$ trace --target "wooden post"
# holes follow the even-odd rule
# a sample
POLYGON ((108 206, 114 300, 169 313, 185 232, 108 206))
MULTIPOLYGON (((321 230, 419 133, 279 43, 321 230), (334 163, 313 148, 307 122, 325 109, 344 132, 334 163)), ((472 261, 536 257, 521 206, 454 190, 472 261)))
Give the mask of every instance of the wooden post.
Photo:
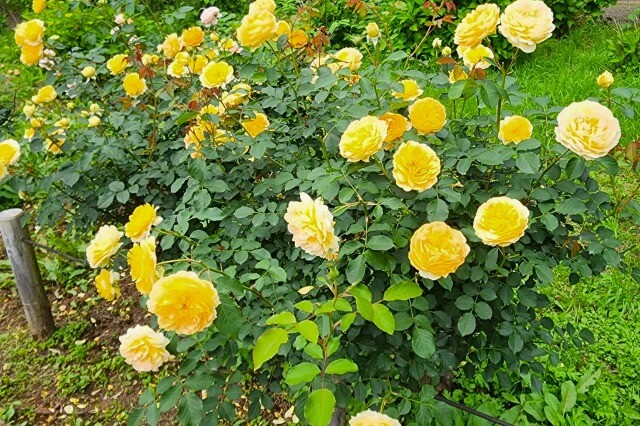
POLYGON ((24 212, 20 209, 10 209, 0 212, 0 232, 14 275, 18 291, 31 334, 39 338, 47 338, 53 333, 55 327, 48 299, 45 293, 33 246, 23 241, 28 239, 28 233, 20 224, 20 219, 24 212))

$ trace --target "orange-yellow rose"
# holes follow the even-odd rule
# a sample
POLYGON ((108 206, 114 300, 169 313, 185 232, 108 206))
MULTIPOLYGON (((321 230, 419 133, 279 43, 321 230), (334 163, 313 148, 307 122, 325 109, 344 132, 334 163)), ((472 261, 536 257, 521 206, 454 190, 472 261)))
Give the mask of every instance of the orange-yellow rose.
POLYGON ((204 40, 205 35, 203 30, 199 27, 192 27, 184 30, 181 35, 181 40, 184 45, 188 47, 196 47, 200 45, 204 40))
POLYGON ((441 163, 435 151, 426 145, 413 141, 409 141, 400 145, 393 157, 393 176, 398 186, 406 191, 410 191, 415 190, 421 192, 426 190, 432 187, 436 184, 438 176, 441 170, 441 163))
POLYGON ((137 207, 129 217, 129 221, 125 226, 125 235, 130 238, 134 242, 138 242, 150 235, 151 228, 161 223, 163 219, 157 215, 157 208, 148 203, 137 207))
POLYGON ((233 75, 234 70, 232 66, 225 62, 221 61, 222 62, 210 62, 203 68, 199 78, 200 81, 205 88, 210 88, 225 87, 227 83, 231 82, 234 76, 233 75))
POLYGON ((8 167, 14 164, 18 161, 21 152, 19 143, 15 140, 11 139, 7 139, 0 143, 0 180, 8 175, 8 167))
POLYGON ((500 8, 495 4, 490 3, 481 5, 477 7, 466 15, 463 19, 457 26, 455 30, 454 43, 459 46, 474 47, 482 42, 484 38, 496 32, 496 27, 500 18, 500 8))
POLYGON ((470 249, 463 234, 458 230, 452 228, 444 222, 433 222, 422 225, 413 235, 410 242, 409 259, 412 266, 418 270, 421 276, 433 280, 445 277, 454 272, 464 263, 470 249))
POLYGON ((48 85, 39 89, 37 94, 32 97, 31 99, 34 104, 38 104, 51 102, 57 98, 57 93, 54 87, 50 85, 48 85))
POLYGON ((113 76, 122 73, 129 64, 129 60, 127 54, 118 54, 110 58, 107 62, 107 67, 113 76))
POLYGON ((305 193, 300 194, 301 201, 291 201, 288 206, 284 218, 288 225, 288 231, 293 235, 293 239, 295 246, 300 248, 309 254, 331 260, 336 259, 339 248, 339 240, 334 231, 334 226, 333 217, 327 206, 323 203, 322 198, 313 199, 305 193))
POLYGON ((34 46, 28 45, 22 46, 21 51, 20 60, 22 64, 29 65, 33 65, 37 64, 43 55, 43 44, 34 46))
POLYGON ((119 338, 121 343, 119 349, 120 354, 125 358, 125 362, 130 365, 137 371, 142 372, 155 371, 171 357, 166 348, 170 341, 162 333, 156 332, 148 326, 143 326, 137 325, 127 330, 126 334, 119 338))
POLYGON ((366 116, 358 120, 351 122, 341 137, 339 144, 340 155, 345 158, 350 162, 356 162, 361 161, 368 162, 370 157, 374 155, 380 150, 387 135, 387 123, 373 116, 366 116))
POLYGON ((549 7, 541 0, 518 0, 508 5, 501 16, 499 30, 503 36, 507 38, 512 45, 527 53, 535 51, 537 45, 551 37, 555 27, 553 23, 553 13, 549 7))
POLYGON ((46 0, 33 0, 32 5, 32 10, 37 14, 41 13, 46 8, 46 4, 47 4, 46 0))
POLYGON ((303 31, 299 29, 297 30, 296 30, 291 34, 290 43, 293 48, 301 48, 305 46, 308 42, 308 38, 307 34, 303 31))
POLYGON ((402 99, 406 101, 411 101, 416 99, 422 95, 423 91, 415 80, 411 79, 406 79, 399 82, 403 87, 403 92, 392 92, 392 94, 395 98, 402 99))
POLYGON ((515 115, 501 119, 498 137, 505 144, 513 143, 518 144, 523 141, 531 138, 533 130, 533 125, 526 117, 515 115))
POLYGON ((157 269, 156 242, 154 236, 150 236, 137 243, 135 243, 128 253, 127 258, 130 269, 131 278, 135 281, 138 291, 144 295, 148 294, 151 290, 154 283, 160 278, 161 274, 157 269))
POLYGON ((15 27, 14 38, 16 44, 22 47, 27 45, 32 46, 38 46, 42 44, 42 38, 45 30, 45 26, 43 21, 39 19, 34 19, 32 20, 20 23, 15 27))
POLYGON ((446 123, 447 119, 445 107, 438 100, 428 97, 415 101, 408 109, 410 122, 420 135, 424 135, 436 133, 442 129, 446 123))
POLYGON ((272 39, 277 29, 277 21, 274 15, 267 10, 256 10, 243 17, 240 27, 237 30, 237 38, 241 45, 253 49, 258 49, 263 43, 272 39))
POLYGON ((523 236, 528 225, 529 210, 519 201, 508 197, 503 196, 489 199, 479 207, 474 218, 473 227, 476 234, 486 245, 504 247, 516 242, 523 236))
POLYGON ((135 98, 145 93, 147 90, 146 80, 140 77, 138 73, 130 73, 125 76, 123 83, 123 87, 125 91, 130 97, 135 98))
POLYGON ((264 113, 255 113, 255 117, 242 122, 242 125, 249 135, 254 138, 267 129, 270 123, 267 117, 264 113))
POLYGON ((378 118, 387 124, 387 135, 384 141, 383 148, 386 150, 390 150, 395 146, 395 142, 403 136, 405 132, 411 130, 411 125, 405 117, 397 113, 387 112, 378 118))

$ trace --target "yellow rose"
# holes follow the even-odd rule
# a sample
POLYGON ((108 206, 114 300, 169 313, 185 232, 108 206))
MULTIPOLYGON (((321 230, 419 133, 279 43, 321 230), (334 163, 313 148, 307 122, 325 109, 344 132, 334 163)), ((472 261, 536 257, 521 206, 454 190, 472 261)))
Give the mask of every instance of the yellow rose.
POLYGON ((168 59, 173 59, 176 54, 182 49, 182 42, 175 32, 165 37, 164 41, 159 47, 159 51, 161 50, 168 59))
POLYGON ((453 69, 450 71, 449 76, 449 81, 452 85, 453 84, 458 81, 467 80, 469 77, 467 73, 465 72, 463 68, 458 65, 455 65, 453 69))
POLYGON ((354 48, 344 48, 336 52, 333 56, 334 61, 338 64, 340 68, 344 68, 348 67, 351 71, 355 71, 361 67, 362 63, 363 56, 361 52, 354 48))
POLYGON ((290 43, 292 47, 297 49, 300 48, 304 47, 308 42, 308 38, 307 34, 303 31, 299 29, 293 32, 290 39, 290 43))
POLYGON ((15 140, 11 139, 7 139, 0 143, 0 179, 6 177, 8 174, 8 166, 15 164, 18 160, 21 152, 19 143, 15 140))
POLYGON ((83 68, 81 72, 81 75, 86 78, 90 78, 95 76, 96 72, 95 68, 91 66, 87 66, 83 68))
POLYGON ((433 222, 422 225, 413 235, 410 242, 409 259, 412 266, 418 270, 421 276, 433 280, 445 277, 454 272, 464 263, 470 249, 463 234, 459 231, 452 228, 443 222, 433 222))
POLYGON ((410 191, 415 190, 421 192, 426 190, 432 187, 436 184, 438 176, 441 170, 441 163, 434 150, 426 145, 413 141, 409 141, 400 145, 393 157, 393 176, 398 186, 406 191, 410 191))
POLYGON ((135 98, 145 93, 147 90, 146 80, 140 77, 138 73, 130 73, 126 75, 123 81, 123 87, 127 95, 133 98, 135 98))
POLYGON ((163 329, 185 335, 190 335, 201 331, 210 326, 217 315, 216 308, 220 303, 218 294, 212 283, 201 279, 193 272, 180 271, 160 279, 154 284, 151 290, 147 304, 148 310, 157 316, 159 326, 163 329))
POLYGON ((242 124, 243 128, 247 131, 248 134, 254 138, 267 129, 270 123, 266 115, 262 113, 255 113, 255 117, 251 119, 243 121, 242 124))
POLYGON ((128 65, 129 60, 127 54, 118 54, 110 58, 107 62, 107 67, 113 76, 122 73, 128 65))
POLYGON ((86 254, 90 267, 95 269, 96 268, 105 266, 122 245, 119 241, 123 235, 115 226, 109 225, 105 225, 100 227, 97 233, 86 249, 86 254))
POLYGON ((33 116, 35 113, 36 109, 36 105, 30 104, 25 104, 25 105, 22 110, 26 117, 29 118, 33 117, 33 116))
POLYGON ((383 147, 386 151, 392 149, 395 145, 393 142, 402 137, 406 131, 409 131, 412 127, 408 120, 403 116, 397 113, 387 112, 378 118, 387 124, 387 135, 384 141, 383 147))
POLYGON ((170 359, 170 355, 166 348, 170 341, 162 333, 156 332, 147 326, 136 325, 135 327, 128 329, 125 335, 119 337, 120 345, 119 349, 121 356, 125 357, 125 362, 130 365, 137 371, 142 372, 157 371, 162 364, 170 359))
POLYGON ((89 111, 94 114, 100 114, 101 112, 100 106, 96 103, 92 103, 89 107, 89 111))
POLYGON ((26 129, 24 133, 23 138, 30 140, 35 136, 36 130, 35 128, 31 127, 30 127, 26 129))
POLYGON ((449 46, 445 46, 442 50, 442 56, 446 57, 450 57, 452 53, 452 51, 450 47, 449 46))
POLYGON ((339 247, 339 239, 335 234, 333 217, 327 206, 323 202, 322 198, 318 198, 314 200, 308 195, 303 192, 300 196, 301 201, 293 201, 289 202, 284 218, 288 225, 288 231, 293 235, 293 239, 295 246, 300 248, 310 255, 317 256, 330 260, 337 258, 339 247))
POLYGON ((54 87, 50 85, 48 85, 39 89, 37 95, 33 96, 31 100, 36 104, 47 103, 52 101, 57 98, 57 93, 54 87))
POLYGON ((150 292, 154 283, 160 278, 160 274, 157 269, 156 242, 154 236, 150 236, 137 243, 135 243, 128 253, 127 259, 130 269, 131 278, 135 281, 137 289, 141 294, 146 295, 150 292))
POLYGON ((30 123, 31 127, 36 128, 41 128, 43 125, 44 124, 42 119, 39 119, 34 117, 30 119, 30 123))
POLYGON ((54 126, 57 127, 64 129, 66 129, 69 127, 70 123, 69 119, 64 117, 54 123, 54 126))
POLYGON ((408 108, 409 118, 413 127, 417 130, 419 134, 423 135, 436 133, 442 129, 446 123, 446 108, 438 100, 428 97, 416 101, 408 108))
POLYGON ((500 8, 495 4, 490 3, 481 5, 477 7, 466 15, 463 19, 457 26, 455 30, 454 43, 459 46, 474 47, 482 42, 484 38, 496 32, 496 27, 500 18, 500 8))
POLYGON ((144 66, 154 65, 158 63, 160 59, 157 55, 153 54, 144 54, 141 59, 144 66))
POLYGON ((37 14, 41 13, 46 7, 46 0, 33 0, 32 5, 32 10, 37 14))
POLYGON ((20 60, 22 64, 29 65, 33 65, 37 64, 42 57, 43 53, 43 46, 42 44, 34 46, 28 45, 22 46, 20 60))
POLYGON ((618 121, 607 107, 601 105, 596 102, 587 100, 581 102, 573 103, 560 112, 557 119, 558 125, 555 129, 556 140, 572 151, 588 160, 603 157, 618 144, 621 134, 621 129, 618 121))
POLYGON ((196 47, 200 45, 204 40, 205 35, 203 30, 199 27, 193 27, 186 29, 182 32, 181 36, 181 40, 184 45, 188 47, 196 47))
POLYGON ((161 223, 163 219, 157 215, 157 208, 148 203, 137 207, 129 217, 129 221, 125 226, 125 235, 134 242, 139 242, 145 238, 148 237, 152 227, 161 223))
POLYGON ((101 297, 108 301, 112 301, 120 296, 120 290, 115 284, 119 278, 118 273, 104 269, 103 268, 95 279, 95 285, 98 292, 101 297))
POLYGON ((62 147, 65 141, 64 139, 59 138, 55 141, 49 138, 48 137, 45 141, 45 149, 53 154, 58 154, 62 152, 62 147))
POLYGON ((234 78, 233 74, 234 70, 232 66, 225 62, 221 61, 222 62, 211 62, 203 68, 199 78, 204 88, 211 88, 224 87, 234 78))
POLYGON ((406 79, 399 82, 403 87, 403 92, 392 92, 392 95, 396 98, 401 99, 405 101, 411 101, 417 98, 422 95, 423 91, 415 80, 411 79, 406 79))
POLYGON ((349 426, 401 426, 400 422, 386 415, 370 410, 366 410, 359 413, 353 417, 349 421, 349 426))
POLYGON ((380 34, 380 30, 376 22, 370 22, 366 27, 366 32, 367 36, 373 39, 374 39, 378 38, 380 34))
POLYGON ((607 88, 611 87, 614 83, 614 78, 610 71, 604 71, 597 79, 597 84, 602 88, 607 88))
POLYGON ((505 144, 513 143, 518 144, 523 141, 531 138, 533 130, 533 127, 531 123, 526 117, 515 115, 504 118, 501 121, 498 136, 501 141, 505 144))
POLYGON ((181 78, 188 74, 189 70, 187 66, 183 65, 178 61, 173 61, 167 68, 167 74, 172 77, 177 78, 181 78))
POLYGON ((464 65, 472 69, 474 68, 479 69, 487 69, 491 65, 485 58, 493 59, 494 55, 491 49, 480 44, 474 47, 470 47, 460 46, 457 49, 458 55, 463 59, 464 65))
POLYGON ((267 10, 257 10, 243 17, 240 27, 237 30, 237 38, 241 45, 253 49, 258 49, 263 43, 272 39, 277 29, 277 22, 275 16, 267 10))
POLYGON ((479 207, 474 218, 473 227, 476 234, 486 245, 505 247, 516 242, 523 236, 528 225, 529 210, 519 201, 511 198, 502 196, 489 199, 479 207))
POLYGON ((527 53, 533 52, 538 44, 550 38, 555 28, 553 21, 553 13, 549 7, 541 0, 517 0, 507 6, 501 16, 499 30, 504 37, 514 46, 527 53))
POLYGON ((37 46, 42 45, 42 39, 45 28, 44 22, 38 19, 34 19, 29 21, 20 23, 15 27, 14 38, 16 44, 22 47, 27 46, 37 46))
POLYGON ((179 64, 183 66, 188 66, 191 61, 191 58, 188 52, 178 52, 174 57, 174 62, 179 64))
POLYGON ((209 62, 206 56, 202 55, 197 55, 191 59, 188 66, 189 71, 193 74, 199 75, 207 64, 209 62))
POLYGON ((351 122, 341 137, 339 144, 340 155, 347 159, 350 162, 356 162, 361 161, 368 162, 370 157, 374 155, 380 150, 387 135, 387 123, 373 116, 366 116, 358 120, 351 122))
POLYGON ((99 126, 101 122, 101 120, 99 117, 95 116, 91 116, 88 120, 88 127, 91 128, 99 126))
POLYGON ((292 30, 290 25, 285 21, 278 21, 275 33, 273 39, 276 40, 282 35, 286 35, 288 39, 290 39, 292 34, 292 30))
POLYGON ((275 2, 272 0, 256 0, 250 4, 249 7, 249 13, 251 13, 257 11, 267 11, 271 13, 275 13, 275 2))

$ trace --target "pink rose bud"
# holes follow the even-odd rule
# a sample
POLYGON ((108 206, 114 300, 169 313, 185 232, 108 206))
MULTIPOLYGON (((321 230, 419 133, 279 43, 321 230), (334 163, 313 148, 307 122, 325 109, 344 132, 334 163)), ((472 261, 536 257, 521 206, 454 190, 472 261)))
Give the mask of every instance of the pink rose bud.
POLYGON ((220 15, 220 10, 216 7, 208 7, 201 12, 200 19, 205 26, 209 27, 217 24, 217 20, 220 15))
POLYGON ((115 16, 114 22, 118 25, 122 25, 127 21, 122 13, 115 16))

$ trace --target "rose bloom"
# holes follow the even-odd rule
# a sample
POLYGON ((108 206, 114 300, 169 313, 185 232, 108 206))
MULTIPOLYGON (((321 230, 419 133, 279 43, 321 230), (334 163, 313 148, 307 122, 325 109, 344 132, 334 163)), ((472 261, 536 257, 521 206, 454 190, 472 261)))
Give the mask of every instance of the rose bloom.
POLYGON ((46 4, 47 4, 46 0, 33 0, 32 5, 32 10, 37 14, 41 13, 46 8, 46 4))
POLYGON ((259 113, 255 113, 255 117, 251 119, 243 121, 242 124, 243 128, 247 131, 248 134, 254 138, 267 129, 270 123, 266 115, 258 112, 259 113))
POLYGON ((308 42, 308 38, 307 34, 303 31, 299 29, 293 32, 289 41, 292 47, 297 49, 300 48, 304 47, 308 42))
POLYGON ((91 116, 88 120, 88 127, 91 128, 99 126, 101 122, 101 120, 99 117, 95 116, 91 116))
POLYGON ((433 50, 434 49, 440 49, 442 46, 442 40, 439 38, 435 38, 432 43, 433 50))
POLYGON ((30 125, 34 128, 41 128, 43 125, 44 124, 42 119, 35 118, 31 118, 30 123, 30 125))
POLYGON ((607 88, 611 87, 614 83, 614 78, 610 71, 604 71, 597 79, 597 84, 602 88, 607 88))
POLYGON ((200 45, 204 40, 205 35, 203 30, 199 27, 193 27, 183 30, 181 36, 181 40, 184 45, 190 47, 196 47, 200 45))
POLYGON ((474 218, 473 227, 476 234, 482 241, 485 245, 505 247, 516 242, 523 236, 528 225, 529 210, 519 201, 508 197, 503 196, 489 199, 479 207, 474 218))
POLYGON ((366 32, 367 36, 373 39, 378 38, 380 34, 380 30, 378 25, 374 22, 370 22, 366 27, 366 32))
POLYGON ((191 60, 191 58, 188 52, 178 52, 174 57, 174 63, 177 63, 183 66, 188 66, 191 60))
POLYGON ((423 135, 436 133, 442 129, 446 123, 446 108, 438 100, 428 97, 416 101, 408 108, 409 118, 413 127, 417 130, 419 134, 423 135))
POLYGON ((45 149, 53 154, 58 154, 62 152, 62 147, 65 141, 64 139, 59 138, 55 141, 49 138, 48 137, 45 141, 45 149))
POLYGON ((43 53, 43 45, 39 45, 35 46, 26 45, 21 48, 20 62, 26 65, 33 65, 37 64, 42 57, 43 53))
POLYGON ((400 145, 393 157, 393 176, 398 186, 406 191, 410 191, 415 190, 421 192, 433 187, 437 181, 438 176, 441 170, 441 163, 434 150, 426 145, 413 141, 409 141, 400 145))
POLYGON ((158 50, 163 52, 165 56, 169 59, 173 59, 173 58, 182 48, 182 42, 175 32, 166 36, 162 44, 158 46, 158 50))
POLYGON ((467 73, 465 72, 463 68, 458 65, 456 65, 449 73, 449 81, 452 85, 453 84, 458 81, 467 80, 469 77, 467 73))
POLYGON ((167 74, 172 77, 177 78, 181 78, 185 76, 186 75, 188 75, 189 71, 188 67, 184 65, 177 61, 173 61, 167 68, 167 74))
POLYGON ((233 74, 234 70, 232 66, 222 60, 221 62, 211 62, 203 68, 199 78, 204 88, 211 88, 224 87, 234 78, 233 74))
POLYGON ((59 120, 55 122, 54 121, 54 126, 57 127, 64 129, 68 128, 70 126, 70 122, 68 118, 64 117, 59 120))
POLYGON ((16 44, 22 47, 27 46, 38 46, 42 44, 42 37, 45 30, 45 26, 43 21, 38 19, 33 19, 33 20, 22 22, 15 27, 14 38, 16 44))
POLYGON ((483 69, 487 69, 491 64, 483 58, 488 58, 493 59, 494 55, 491 49, 480 44, 475 47, 471 48, 463 46, 459 46, 457 49, 458 55, 463 59, 464 65, 470 68, 483 69))
POLYGON ((20 147, 19 143, 15 140, 11 139, 7 139, 0 143, 0 180, 8 175, 8 166, 15 164, 18 160, 20 156, 20 147))
POLYGON ((553 21, 553 13, 549 7, 541 0, 517 0, 506 7, 500 19, 500 23, 499 30, 503 36, 507 38, 512 45, 527 53, 532 53, 538 44, 550 38, 555 28, 553 21))
POLYGON ((163 329, 185 335, 190 335, 201 331, 210 326, 217 315, 216 308, 220 303, 218 294, 212 283, 201 279, 193 272, 180 271, 160 279, 154 284, 151 290, 147 304, 149 311, 158 317, 158 325, 163 329))
POLYGON ((276 6, 274 1, 272 0, 256 0, 250 4, 249 7, 249 13, 252 13, 256 11, 267 11, 271 13, 275 13, 275 8, 276 6))
POLYGON ((261 46, 264 42, 271 40, 277 29, 277 21, 273 13, 267 10, 256 10, 243 17, 240 27, 237 30, 237 38, 241 45, 252 49, 256 49, 261 46))
POLYGON ((387 126, 386 122, 373 116, 366 116, 358 120, 351 122, 341 137, 339 144, 340 155, 345 158, 350 162, 356 162, 361 161, 368 162, 370 157, 377 153, 381 148, 384 141, 387 135, 387 126))
POLYGON ((122 25, 126 23, 126 20, 124 14, 120 13, 121 14, 116 15, 114 19, 114 23, 115 23, 118 25, 122 25))
POLYGON ((114 285, 119 278, 119 274, 115 272, 104 269, 102 269, 100 273, 96 276, 95 281, 96 288, 98 292, 101 297, 108 301, 112 301, 120 296, 120 291, 118 287, 114 285))
POLYGON ((501 141, 505 144, 513 143, 518 144, 523 141, 531 138, 533 130, 533 125, 526 117, 516 115, 503 118, 501 121, 498 136, 501 141))
POLYGON ((146 66, 154 65, 158 63, 160 58, 157 55, 153 54, 147 54, 145 53, 142 57, 141 62, 142 60, 143 65, 146 66))
POLYGON ((474 47, 482 42, 484 38, 496 32, 496 27, 500 18, 500 10, 497 5, 491 3, 480 5, 466 15, 463 19, 457 26, 455 30, 454 43, 459 46, 474 47))
POLYGON ((422 225, 413 235, 410 242, 409 259, 412 266, 416 268, 421 276, 433 280, 445 277, 454 272, 464 263, 470 249, 463 234, 458 230, 452 228, 444 222, 433 222, 422 225))
POLYGON ((23 138, 28 139, 29 141, 35 136, 36 130, 36 129, 30 127, 26 129, 24 133, 23 138))
POLYGON ((32 104, 25 104, 25 105, 22 110, 26 117, 29 118, 33 117, 33 114, 34 116, 36 110, 36 106, 32 104))
POLYGON ((406 131, 409 131, 412 127, 408 120, 403 116, 397 113, 387 112, 378 118, 387 124, 387 135, 384 141, 383 147, 386 151, 392 149, 395 145, 393 142, 402 137, 406 131))
POLYGON ((411 101, 417 98, 422 95, 423 91, 418 85, 416 81, 412 79, 406 79, 399 82, 403 87, 403 92, 392 92, 392 94, 395 98, 402 99, 405 101, 411 101))
POLYGON ((160 274, 157 269, 156 242, 154 236, 150 236, 137 243, 135 243, 128 253, 127 260, 130 267, 131 278, 135 281, 137 289, 141 294, 146 295, 150 292, 154 283, 160 278, 160 274))
POLYGON ((354 48, 343 48, 332 55, 333 59, 339 64, 340 68, 348 67, 351 71, 355 71, 361 67, 362 63, 363 56, 361 52, 354 48))
POLYGON ((161 332, 156 332, 148 326, 144 326, 136 325, 135 327, 128 329, 125 335, 118 337, 121 343, 119 349, 121 356, 125 357, 125 362, 130 365, 137 371, 142 372, 157 371, 161 365, 169 359, 170 355, 166 348, 170 341, 161 332))
POLYGON ((206 56, 202 55, 195 55, 190 61, 188 65, 188 69, 190 73, 194 74, 199 75, 207 64, 209 62, 206 56))
POLYGON ((557 119, 558 125, 555 129, 556 140, 575 153, 589 160, 606 156, 618 143, 621 136, 621 129, 618 121, 607 107, 593 101, 586 100, 581 102, 573 103, 560 112, 557 119))
POLYGON ((288 204, 287 211, 284 218, 288 225, 288 231, 293 235, 293 239, 295 246, 300 248, 309 254, 331 260, 336 259, 339 248, 339 239, 335 234, 333 217, 327 206, 323 202, 322 198, 318 198, 314 200, 308 195, 303 192, 300 196, 301 201, 292 201, 288 204))
POLYGON ((86 250, 86 254, 90 267, 95 269, 96 268, 105 266, 122 245, 119 241, 124 234, 114 226, 110 225, 105 225, 100 227, 93 240, 91 241, 86 250))
POLYGON ((37 95, 33 96, 31 100, 36 104, 46 103, 51 102, 57 98, 57 93, 54 87, 49 85, 43 87, 38 90, 37 95))
POLYGON ((135 98, 145 93, 147 90, 146 80, 140 77, 138 73, 130 73, 126 75, 123 81, 123 87, 127 95, 133 98, 135 98))
POLYGON ((139 242, 148 236, 153 226, 156 226, 162 222, 163 218, 157 215, 157 208, 148 203, 137 207, 129 217, 129 221, 125 226, 125 235, 130 238, 134 242, 139 242))
POLYGON ((118 54, 110 58, 107 62, 107 67, 113 76, 122 73, 129 64, 129 60, 127 54, 118 54))
POLYGON ((275 33, 273 39, 276 40, 281 36, 286 35, 288 39, 290 39, 292 34, 292 30, 290 25, 285 21, 278 21, 277 24, 275 33))
POLYGON ((399 421, 381 413, 370 410, 366 410, 359 413, 353 417, 349 421, 349 426, 401 426, 401 423, 399 421))
POLYGON ((86 78, 90 78, 95 76, 96 72, 95 68, 91 66, 87 66, 83 68, 81 72, 81 75, 86 78))
POLYGON ((201 22, 207 27, 217 24, 217 21, 221 14, 219 8, 215 7, 208 7, 201 12, 200 18, 201 22))

